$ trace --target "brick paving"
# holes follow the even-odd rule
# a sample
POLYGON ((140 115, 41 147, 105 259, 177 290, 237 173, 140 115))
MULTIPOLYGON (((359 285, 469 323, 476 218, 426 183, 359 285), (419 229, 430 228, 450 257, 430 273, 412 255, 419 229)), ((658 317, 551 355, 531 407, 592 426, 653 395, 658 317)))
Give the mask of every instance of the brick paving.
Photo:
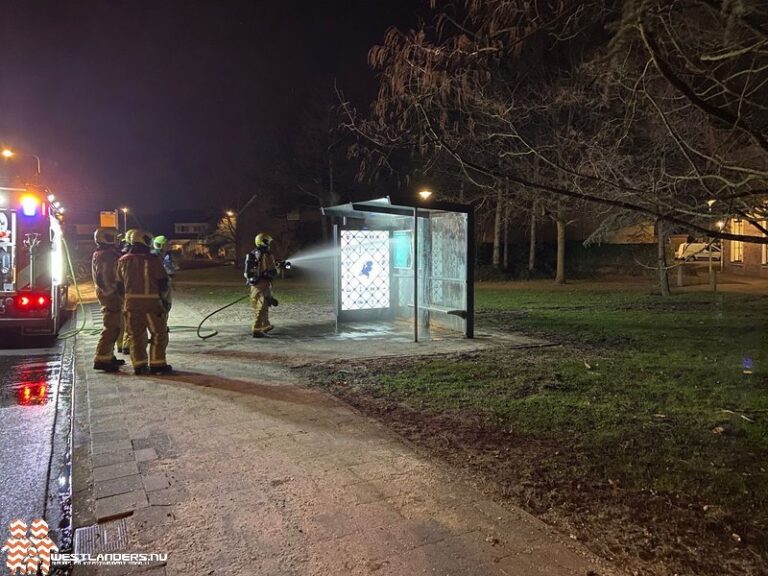
MULTIPOLYGON (((218 320, 219 337, 202 343, 192 331, 174 327, 196 325, 203 305, 181 294, 174 299, 169 360, 180 372, 173 377, 136 377, 126 368, 119 374, 102 374, 89 369, 96 337, 89 331, 79 336, 74 477, 75 527, 127 516, 131 540, 127 552, 169 553, 167 562, 135 567, 78 567, 74 574, 263 575, 491 575, 606 576, 620 573, 576 543, 516 508, 493 502, 459 473, 425 457, 386 428, 322 392, 302 387, 290 366, 326 358, 435 351, 442 346, 467 350, 482 343, 463 341, 402 347, 340 340, 298 344, 280 336, 279 312, 275 339, 254 342, 248 335, 249 324, 233 325, 231 315, 218 320)), ((284 321, 285 333, 301 330, 301 318, 284 321)))

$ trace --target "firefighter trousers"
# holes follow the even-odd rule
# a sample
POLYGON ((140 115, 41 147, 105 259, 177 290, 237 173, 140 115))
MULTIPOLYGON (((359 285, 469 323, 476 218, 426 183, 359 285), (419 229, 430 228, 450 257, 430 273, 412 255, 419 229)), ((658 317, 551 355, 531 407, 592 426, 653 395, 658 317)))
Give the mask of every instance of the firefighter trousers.
POLYGON ((101 309, 103 320, 103 327, 97 345, 94 362, 111 362, 114 357, 114 348, 120 336, 123 324, 123 314, 121 310, 121 303, 117 302, 107 302, 102 304, 101 309))
POLYGON ((129 352, 130 350, 131 335, 129 326, 128 319, 127 311, 123 311, 122 316, 123 328, 121 333, 118 339, 117 344, 119 350, 125 352, 129 352))
POLYGON ((130 351, 132 365, 134 369, 145 366, 149 363, 149 367, 161 367, 166 365, 166 350, 168 342, 167 315, 158 303, 149 309, 135 309, 127 310, 128 326, 130 333, 130 351), (147 346, 148 342, 147 331, 149 331, 151 339, 149 358, 147 356, 147 346))
POLYGON ((254 321, 252 327, 253 333, 265 333, 273 328, 269 321, 269 308, 271 300, 271 290, 269 284, 260 283, 250 287, 250 300, 254 313, 254 321))

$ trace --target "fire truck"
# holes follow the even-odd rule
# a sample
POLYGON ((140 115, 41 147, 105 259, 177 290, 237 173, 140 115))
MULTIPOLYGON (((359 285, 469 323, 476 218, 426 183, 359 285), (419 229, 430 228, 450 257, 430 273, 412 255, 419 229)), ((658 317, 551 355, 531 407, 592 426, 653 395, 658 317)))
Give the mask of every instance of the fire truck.
POLYGON ((33 188, 16 188, 0 187, 0 333, 14 332, 23 335, 57 335, 62 324, 67 307, 68 289, 64 267, 65 257, 65 247, 62 227, 63 209, 54 196, 33 188))

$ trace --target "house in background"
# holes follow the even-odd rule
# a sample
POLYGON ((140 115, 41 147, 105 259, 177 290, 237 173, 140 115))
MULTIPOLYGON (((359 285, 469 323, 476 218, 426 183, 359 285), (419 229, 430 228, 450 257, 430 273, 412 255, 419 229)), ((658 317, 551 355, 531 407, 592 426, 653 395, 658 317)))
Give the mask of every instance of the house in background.
POLYGON ((173 232, 169 237, 169 249, 180 256, 183 259, 211 259, 206 240, 210 227, 208 222, 173 222, 173 232))
MULTIPOLYGON (((736 275, 768 278, 768 245, 736 241, 724 240, 724 271, 736 275)), ((747 221, 739 219, 733 219, 725 230, 734 234, 740 234, 750 236, 765 237, 764 233, 747 221)), ((759 224, 764 228, 768 228, 768 221, 763 221, 759 224)))
POLYGON ((210 218, 205 212, 194 210, 174 210, 172 211, 164 211, 157 214, 142 216, 142 224, 155 235, 165 235, 168 239, 168 249, 174 251, 180 259, 206 259, 210 258, 207 247, 206 239, 212 227, 210 218))

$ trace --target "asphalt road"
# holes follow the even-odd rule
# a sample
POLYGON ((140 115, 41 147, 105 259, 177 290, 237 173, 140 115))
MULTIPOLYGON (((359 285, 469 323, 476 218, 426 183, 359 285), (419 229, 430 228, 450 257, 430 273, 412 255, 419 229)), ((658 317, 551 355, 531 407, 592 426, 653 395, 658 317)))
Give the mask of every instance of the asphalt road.
POLYGON ((69 412, 71 405, 71 378, 62 378, 63 372, 72 369, 64 360, 65 344, 51 339, 22 341, 18 338, 0 342, 0 543, 6 539, 9 521, 19 518, 29 523, 38 518, 45 517, 52 530, 56 530, 62 518, 61 506, 57 504, 57 489, 51 490, 50 486, 68 487, 68 475, 67 449, 63 448, 62 439, 68 447, 69 412))

